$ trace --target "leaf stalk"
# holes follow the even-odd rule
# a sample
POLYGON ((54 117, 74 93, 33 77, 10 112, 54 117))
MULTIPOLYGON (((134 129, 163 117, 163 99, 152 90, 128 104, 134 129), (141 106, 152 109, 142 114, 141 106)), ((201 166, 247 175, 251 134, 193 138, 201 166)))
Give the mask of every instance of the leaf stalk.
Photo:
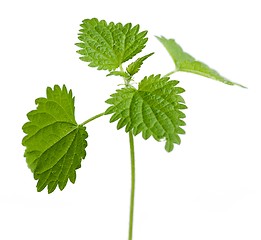
POLYGON ((105 113, 105 112, 98 114, 88 119, 79 125, 83 125, 81 126, 85 125, 90 122, 106 114, 105 113))
POLYGON ((164 77, 168 77, 177 72, 178 72, 178 70, 174 70, 170 72, 165 75, 164 76, 164 77))

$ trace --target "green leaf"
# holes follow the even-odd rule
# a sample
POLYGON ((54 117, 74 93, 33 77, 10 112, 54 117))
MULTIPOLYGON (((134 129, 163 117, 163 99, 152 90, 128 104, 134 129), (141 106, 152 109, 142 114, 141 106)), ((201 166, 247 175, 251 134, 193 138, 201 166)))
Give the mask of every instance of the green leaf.
POLYGON ((229 85, 236 85, 245 88, 245 87, 237 83, 233 82, 222 76, 215 70, 211 68, 207 65, 197 60, 186 52, 184 52, 180 45, 176 43, 177 42, 173 39, 166 39, 166 38, 162 36, 163 37, 157 37, 157 39, 161 42, 168 52, 172 58, 174 62, 176 67, 176 71, 190 72, 196 74, 209 78, 222 82, 229 85))
POLYGON ((75 44, 82 49, 76 51, 83 56, 79 58, 84 61, 89 62, 89 66, 98 68, 98 70, 115 70, 123 63, 134 57, 137 54, 142 51, 148 39, 146 37, 147 31, 139 32, 139 25, 132 27, 131 23, 124 25, 120 23, 114 24, 116 23, 110 22, 109 24, 104 20, 99 21, 98 19, 95 18, 83 20, 78 38, 81 42, 75 44))
POLYGON ((155 53, 151 53, 149 54, 137 59, 137 60, 129 65, 128 66, 126 69, 128 73, 132 76, 137 73, 140 69, 140 68, 145 60, 149 57, 153 55, 155 53))
POLYGON ((128 132, 132 129, 134 135, 141 133, 144 139, 147 139, 152 136, 158 141, 162 139, 166 140, 165 149, 169 152, 173 150, 174 144, 180 144, 180 139, 179 134, 183 134, 186 132, 180 127, 185 125, 185 122, 181 119, 185 118, 185 114, 181 111, 186 108, 184 100, 180 95, 185 90, 176 86, 179 81, 171 80, 167 77, 162 77, 159 75, 153 75, 144 78, 139 84, 138 90, 132 87, 119 89, 106 102, 112 105, 106 110, 105 114, 113 114, 109 122, 113 122, 118 120, 117 129, 123 128, 125 125, 125 131, 128 132))
POLYGON ((118 76, 128 79, 130 78, 130 75, 128 73, 120 71, 111 71, 110 73, 105 76, 118 76))
POLYGON ((73 184, 76 179, 76 169, 80 168, 82 159, 84 159, 86 154, 85 149, 87 145, 86 139, 88 135, 84 127, 76 124, 74 112, 74 98, 70 89, 69 93, 64 85, 62 89, 59 86, 55 85, 53 89, 47 87, 47 98, 36 98, 37 109, 32 111, 27 114, 29 121, 23 125, 23 130, 26 135, 23 139, 22 143, 26 148, 24 156, 25 156, 28 166, 34 174, 34 178, 38 181, 37 186, 37 190, 42 191, 47 185, 49 193, 53 192, 58 185, 61 191, 64 189, 69 179, 73 184))

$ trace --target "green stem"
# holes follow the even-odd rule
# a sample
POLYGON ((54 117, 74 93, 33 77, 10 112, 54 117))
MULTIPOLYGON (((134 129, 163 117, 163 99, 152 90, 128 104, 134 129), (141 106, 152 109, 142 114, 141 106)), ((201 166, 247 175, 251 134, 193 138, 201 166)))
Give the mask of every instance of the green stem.
MULTIPOLYGON (((123 78, 125 87, 130 87, 131 86, 129 82, 130 82, 130 79, 128 79, 124 77, 123 78)), ((125 72, 123 68, 122 64, 118 67, 120 67, 120 71, 124 73, 125 72)))
POLYGON ((177 72, 179 70, 175 70, 173 71, 172 71, 168 73, 165 75, 163 76, 166 77, 167 77, 177 72))
POLYGON ((131 130, 129 133, 129 136, 130 149, 131 163, 131 190, 130 203, 130 207, 129 224, 129 240, 132 240, 133 230, 133 223, 134 207, 134 203, 135 185, 135 160, 134 143, 133 134, 131 130))
POLYGON ((81 125, 83 126, 84 125, 104 115, 105 115, 105 112, 98 114, 92 117, 80 124, 81 125))
MULTIPOLYGON (((129 222, 129 235, 128 240, 132 240, 133 232, 133 226, 134 208, 134 204, 135 186, 135 157, 134 144, 134 140, 132 131, 129 131, 129 140, 130 148, 131 166, 131 186, 130 203, 129 222)), ((128 79, 124 78, 125 87, 129 87, 130 86, 129 81, 128 79)), ((120 65, 120 71, 124 72, 122 65, 120 65)))
POLYGON ((122 64, 118 67, 120 67, 120 71, 123 72, 124 72, 124 70, 122 64))

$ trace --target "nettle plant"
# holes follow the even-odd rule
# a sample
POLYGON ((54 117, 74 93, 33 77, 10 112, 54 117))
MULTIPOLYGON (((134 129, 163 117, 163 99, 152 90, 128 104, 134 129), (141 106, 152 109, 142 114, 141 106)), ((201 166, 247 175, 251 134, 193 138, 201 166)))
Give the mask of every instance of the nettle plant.
POLYGON ((108 22, 94 18, 83 20, 78 36, 79 42, 75 44, 79 47, 78 52, 82 61, 88 62, 90 67, 95 67, 99 70, 107 70, 107 76, 120 76, 123 80, 123 85, 105 101, 110 105, 104 112, 92 117, 80 124, 76 123, 75 116, 74 97, 71 90, 67 90, 65 84, 61 87, 56 84, 53 88, 47 87, 46 96, 36 99, 37 110, 30 111, 27 115, 29 121, 23 125, 23 130, 26 135, 21 142, 26 147, 24 155, 37 183, 37 191, 42 191, 46 186, 50 194, 59 186, 60 191, 64 189, 69 179, 74 184, 76 177, 76 170, 81 167, 81 162, 85 158, 88 134, 85 125, 94 120, 105 115, 111 115, 110 122, 118 121, 117 129, 124 128, 129 137, 131 160, 131 189, 129 231, 129 240, 132 239, 135 181, 135 169, 134 136, 141 134, 145 140, 151 137, 158 141, 165 140, 165 150, 170 153, 176 144, 181 144, 180 135, 186 133, 183 129, 185 115, 183 111, 187 108, 181 95, 184 91, 177 80, 171 80, 170 76, 176 72, 188 72, 200 75, 231 85, 244 86, 230 81, 205 64, 199 61, 184 51, 174 40, 163 37, 157 37, 171 56, 175 64, 175 69, 166 75, 154 74, 147 76, 140 80, 137 87, 135 87, 134 76, 140 69, 144 61, 154 54, 150 53, 138 58, 130 63, 124 68, 123 63, 127 62, 143 50, 148 40, 146 31, 140 31, 140 25, 133 26, 129 23, 125 25, 119 23, 108 22))

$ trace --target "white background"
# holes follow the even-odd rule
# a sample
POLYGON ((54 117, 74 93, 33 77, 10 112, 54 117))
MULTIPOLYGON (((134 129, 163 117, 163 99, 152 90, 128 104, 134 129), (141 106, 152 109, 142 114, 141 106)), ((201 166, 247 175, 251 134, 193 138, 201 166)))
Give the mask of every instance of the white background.
POLYGON ((127 239, 129 211, 130 167, 128 137, 123 130, 117 131, 114 124, 110 124, 108 115, 86 125, 89 133, 87 156, 77 174, 76 184, 69 183, 63 192, 57 190, 49 196, 46 190, 37 194, 36 184, 23 156, 24 148, 20 143, 24 135, 20 127, 27 121, 26 113, 35 108, 34 99, 45 95, 45 87, 65 83, 73 92, 76 97, 76 118, 79 123, 94 115, 104 111, 107 106, 104 102, 122 80, 116 77, 105 78, 106 72, 87 67, 87 63, 80 61, 76 52, 77 33, 82 19, 95 17, 109 21, 140 24, 142 30, 149 30, 149 41, 143 55, 154 51, 155 55, 145 62, 137 80, 148 74, 166 73, 174 69, 172 60, 154 36, 159 35, 176 39, 187 52, 214 68, 233 81, 246 85, 248 89, 228 86, 212 80, 180 72, 174 76, 186 90, 184 94, 188 108, 186 112, 186 135, 182 136, 182 144, 169 153, 164 152, 164 144, 151 140, 144 141, 140 136, 135 137, 136 157, 136 187, 134 233, 133 240, 189 240, 193 239, 208 240, 261 240, 261 164, 260 141, 261 131, 260 102, 260 67, 261 43, 260 30, 261 14, 258 0, 216 1, 204 0, 162 1, 65 1, 54 0, 36 1, 0 0, 0 74, 1 88, 0 101, 1 107, 0 128, 1 163, 0 168, 0 239, 6 240, 23 239, 35 239, 120 240, 127 239))

